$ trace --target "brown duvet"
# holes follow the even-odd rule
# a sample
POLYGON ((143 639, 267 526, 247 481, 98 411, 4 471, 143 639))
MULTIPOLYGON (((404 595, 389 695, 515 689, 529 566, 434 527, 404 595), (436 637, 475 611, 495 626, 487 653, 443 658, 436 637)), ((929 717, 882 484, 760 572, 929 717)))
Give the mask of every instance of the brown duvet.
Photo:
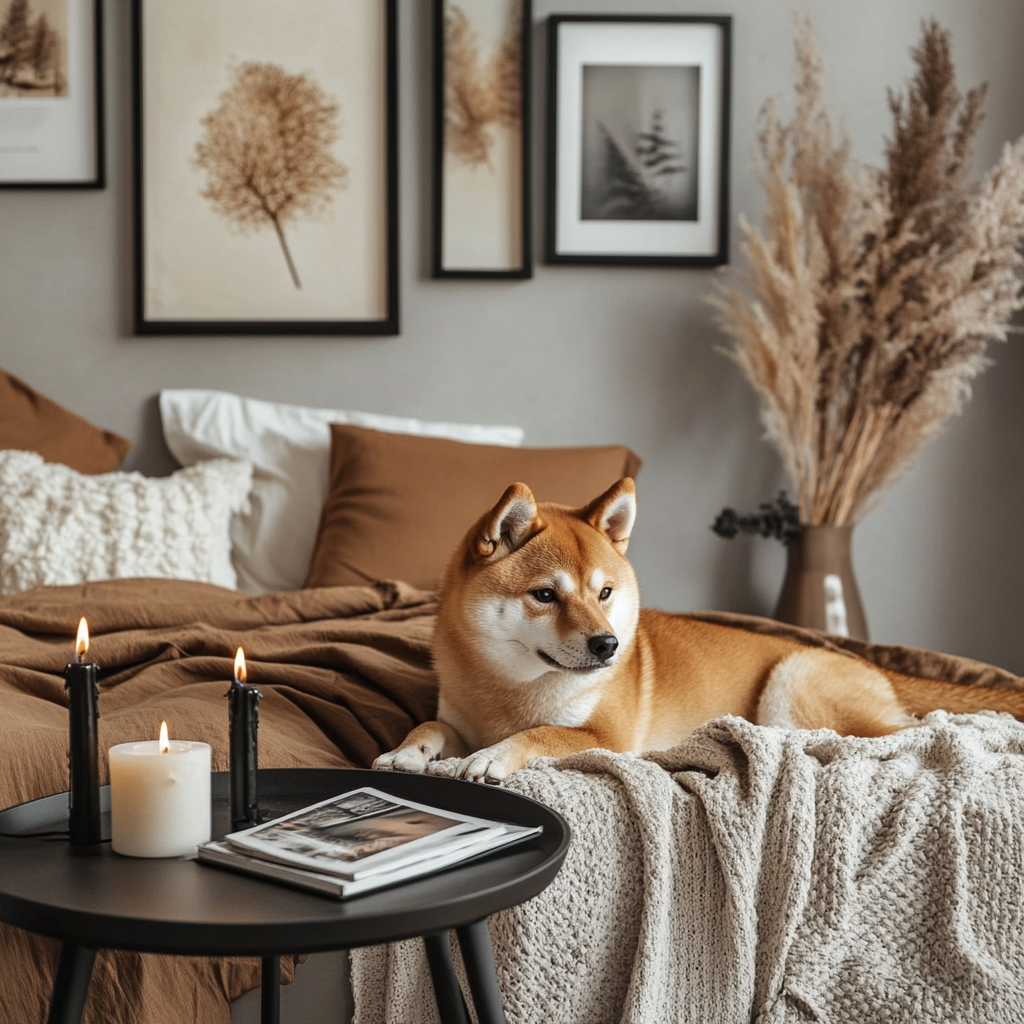
MULTIPOLYGON (((119 742, 155 738, 161 720, 167 720, 172 736, 211 743, 214 770, 227 770, 227 693, 235 648, 245 648, 250 682, 261 687, 259 758, 261 767, 318 766, 368 767, 380 751, 394 748, 413 724, 434 716, 437 689, 428 663, 434 596, 401 584, 328 588, 252 598, 205 584, 162 580, 126 580, 41 590, 0 599, 0 808, 67 789, 67 714, 62 672, 71 655, 79 616, 87 616, 92 639, 89 657, 100 665, 100 718, 101 781, 106 783, 105 749, 119 742)), ((259 983, 258 960, 183 958, 104 951, 98 957, 84 1019, 91 1024, 163 1024, 228 1022, 230 1001, 259 983)), ((45 1020, 57 943, 0 925, 0 1024, 24 1024, 45 1020)))

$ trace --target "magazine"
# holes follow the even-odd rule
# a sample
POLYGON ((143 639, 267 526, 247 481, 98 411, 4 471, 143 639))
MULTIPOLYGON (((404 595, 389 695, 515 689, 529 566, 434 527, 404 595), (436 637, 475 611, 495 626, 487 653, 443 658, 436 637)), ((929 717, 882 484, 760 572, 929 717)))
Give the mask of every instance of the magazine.
POLYGON ((203 844, 197 852, 201 860, 277 878, 342 897, 442 869, 538 834, 542 829, 512 825, 428 806, 365 787, 324 800, 264 824, 227 835, 223 842, 203 844))
POLYGON ((198 860, 240 872, 259 876, 295 887, 342 899, 409 881, 456 866, 462 865, 500 849, 523 841, 539 833, 542 827, 529 828, 509 825, 509 831, 502 836, 468 850, 464 848, 437 854, 390 871, 382 871, 359 880, 349 880, 336 875, 297 868, 284 863, 246 855, 240 849, 225 842, 210 842, 198 847, 198 860))

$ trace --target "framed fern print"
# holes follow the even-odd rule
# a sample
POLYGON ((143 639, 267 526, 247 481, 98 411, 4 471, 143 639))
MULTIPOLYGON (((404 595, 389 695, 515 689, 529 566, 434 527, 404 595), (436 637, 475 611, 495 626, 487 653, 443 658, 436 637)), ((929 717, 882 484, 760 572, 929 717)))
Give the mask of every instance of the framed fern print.
POLYGON ((248 335, 378 335, 398 333, 397 0, 245 0, 132 0, 135 92, 135 334, 248 335))
POLYGON ((530 181, 530 88, 532 21, 532 0, 434 0, 434 55, 433 277, 440 278, 528 278, 532 276, 530 181))
POLYGON ((731 20, 728 16, 552 16, 548 23, 549 82, 546 258, 549 263, 712 266, 728 262, 728 168, 731 20))

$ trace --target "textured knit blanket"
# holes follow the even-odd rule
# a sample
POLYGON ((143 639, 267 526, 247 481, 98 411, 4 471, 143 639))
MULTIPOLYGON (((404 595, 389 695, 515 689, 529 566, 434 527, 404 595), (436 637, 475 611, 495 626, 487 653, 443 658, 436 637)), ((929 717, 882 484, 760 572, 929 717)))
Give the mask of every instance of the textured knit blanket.
MULTIPOLYGON (((840 738, 830 731, 792 732, 754 726, 736 717, 714 720, 671 751, 640 757, 593 750, 559 760, 539 759, 507 780, 506 787, 559 809, 574 830, 569 856, 556 880, 533 901, 490 918, 496 962, 510 1024, 626 1024, 780 1022, 1021 1024, 1024 1011, 1024 726, 1003 714, 952 715, 935 711, 919 727, 882 739, 840 738)), ((416 1024, 438 1020, 421 942, 352 951, 357 1024, 416 1024)), ((455 762, 440 762, 434 770, 451 772, 455 762)))

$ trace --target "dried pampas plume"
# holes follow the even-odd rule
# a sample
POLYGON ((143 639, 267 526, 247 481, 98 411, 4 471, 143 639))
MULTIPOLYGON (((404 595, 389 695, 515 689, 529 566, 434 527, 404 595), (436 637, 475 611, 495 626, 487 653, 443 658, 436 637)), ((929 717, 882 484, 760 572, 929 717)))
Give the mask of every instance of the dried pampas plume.
POLYGON ((961 410, 970 395, 970 381, 987 367, 986 344, 1007 338, 1010 316, 1022 307, 1020 242, 1024 239, 1024 138, 1005 147, 1001 160, 977 185, 967 182, 972 141, 980 124, 984 87, 960 95, 956 83, 949 36, 933 19, 923 24, 920 44, 911 51, 916 69, 904 95, 888 94, 893 126, 881 170, 852 161, 846 137, 834 127, 822 104, 822 65, 815 49, 810 18, 798 18, 796 108, 792 121, 784 124, 773 101, 765 105, 756 151, 758 177, 767 197, 768 213, 761 231, 741 217, 742 249, 750 266, 732 282, 720 285, 711 300, 732 343, 727 351, 759 393, 766 430, 798 492, 801 523, 844 524, 858 521, 880 494, 896 480, 948 416, 961 410))
POLYGON ((490 60, 482 64, 478 36, 465 12, 456 3, 446 7, 444 24, 445 76, 444 122, 446 147, 453 156, 469 166, 489 165, 494 126, 517 128, 520 120, 522 70, 520 53, 521 9, 519 4, 512 4, 503 37, 490 60))

